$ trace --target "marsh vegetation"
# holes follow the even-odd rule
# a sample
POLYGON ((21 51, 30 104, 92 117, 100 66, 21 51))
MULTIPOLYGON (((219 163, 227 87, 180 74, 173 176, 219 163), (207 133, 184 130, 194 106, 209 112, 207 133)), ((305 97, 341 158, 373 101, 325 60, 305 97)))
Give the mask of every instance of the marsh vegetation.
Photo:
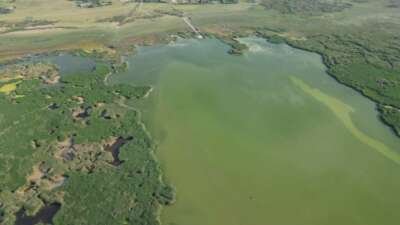
POLYGON ((40 63, 8 66, 3 73, 9 75, 4 78, 21 81, 11 90, 0 94, 2 107, 0 124, 1 128, 0 158, 1 176, 0 204, 2 215, 2 224, 32 224, 53 222, 55 224, 93 224, 94 212, 90 210, 81 210, 77 205, 88 209, 95 208, 104 210, 102 216, 96 214, 96 224, 114 224, 118 221, 135 221, 142 224, 157 224, 157 212, 160 204, 164 204, 166 200, 158 201, 161 190, 165 196, 165 186, 160 177, 160 171, 152 154, 153 147, 149 138, 139 121, 137 111, 121 106, 121 101, 137 101, 147 93, 148 87, 138 87, 122 85, 108 86, 104 85, 104 77, 110 72, 107 65, 98 64, 94 71, 81 74, 71 74, 61 77, 57 83, 46 83, 40 78, 54 72, 56 66, 40 63), (105 119, 102 113, 106 109, 110 119, 105 119), (115 204, 125 209, 116 211, 115 204), (125 139, 116 139, 112 137, 129 137, 125 139), (57 205, 57 210, 53 210, 53 205, 57 205), (124 161, 130 161, 126 164, 120 164, 124 161), (52 213, 48 212, 47 207, 52 213))

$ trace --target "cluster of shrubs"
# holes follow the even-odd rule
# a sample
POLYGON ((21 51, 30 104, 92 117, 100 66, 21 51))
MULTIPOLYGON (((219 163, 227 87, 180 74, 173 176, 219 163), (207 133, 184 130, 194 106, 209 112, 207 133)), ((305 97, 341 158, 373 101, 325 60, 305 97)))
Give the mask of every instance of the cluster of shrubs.
POLYGON ((112 1, 110 0, 74 0, 76 4, 78 7, 87 8, 91 8, 110 5, 112 4, 112 1))
POLYGON ((6 14, 10 13, 14 11, 14 7, 0 7, 0 14, 6 14))
POLYGON ((12 13, 15 9, 15 5, 14 7, 12 3, 15 3, 16 0, 0 0, 0 14, 7 14, 12 13))
POLYGON ((273 9, 286 14, 295 14, 299 13, 310 14, 322 13, 339 12, 352 6, 350 3, 339 1, 334 1, 312 0, 264 0, 261 4, 267 9, 273 9))

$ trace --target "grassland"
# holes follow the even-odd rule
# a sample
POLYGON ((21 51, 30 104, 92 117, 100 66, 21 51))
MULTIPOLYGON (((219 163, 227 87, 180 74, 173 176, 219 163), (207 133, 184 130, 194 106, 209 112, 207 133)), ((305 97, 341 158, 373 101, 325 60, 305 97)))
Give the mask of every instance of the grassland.
MULTIPOLYGON (((102 52, 117 62, 120 55, 134 51, 135 45, 148 45, 169 42, 177 35, 184 37, 194 37, 190 29, 182 19, 187 16, 203 34, 220 38, 232 46, 231 53, 239 54, 247 48, 234 41, 236 37, 257 35, 275 42, 284 42, 297 48, 319 53, 328 69, 328 73, 344 85, 350 86, 377 103, 381 119, 400 136, 400 9, 396 0, 308 0, 278 1, 274 0, 244 1, 234 4, 179 5, 160 3, 125 3, 115 0, 110 5, 93 8, 80 8, 72 1, 32 0, 0 3, 15 8, 12 12, 0 15, 0 61, 9 63, 23 55, 56 51, 81 50, 90 54, 102 52)), ((157 213, 160 204, 170 203, 173 196, 171 188, 162 183, 158 166, 152 155, 151 141, 141 126, 135 111, 129 110, 120 103, 126 99, 137 100, 146 93, 146 87, 132 89, 125 86, 109 87, 102 82, 109 70, 104 66, 100 66, 93 73, 83 76, 71 76, 61 80, 62 86, 44 85, 41 76, 34 76, 36 70, 30 71, 27 79, 2 75, 0 81, 0 134, 0 219, 5 224, 13 224, 16 212, 23 206, 28 214, 36 214, 44 205, 56 202, 62 203, 63 207, 54 219, 56 224, 89 224, 89 218, 97 218, 96 224, 158 224, 157 213), (101 150, 112 138, 134 136, 133 140, 122 148, 121 157, 126 160, 133 159, 134 163, 122 164, 118 170, 107 163, 111 155, 101 150), (66 162, 54 159, 58 148, 63 148, 72 138, 75 145, 85 150, 78 161, 66 162), (70 184, 65 188, 51 188, 54 182, 67 177, 70 184), (103 110, 121 118, 109 121, 99 116, 103 110), (105 211, 95 212, 82 209, 90 207, 99 203, 105 211), (73 117, 90 110, 90 119, 73 117), (46 174, 38 178, 33 176, 36 169, 46 174), (84 105, 72 99, 84 96, 84 105), (112 190, 123 187, 126 192, 117 193, 112 190), (123 210, 113 211, 114 205, 120 205, 123 210), (104 192, 91 191, 101 185, 104 192), (94 106, 99 103, 106 103, 98 109, 94 106), (47 107, 53 104, 58 109, 52 110, 47 107), (135 196, 132 203, 128 196, 135 196)))

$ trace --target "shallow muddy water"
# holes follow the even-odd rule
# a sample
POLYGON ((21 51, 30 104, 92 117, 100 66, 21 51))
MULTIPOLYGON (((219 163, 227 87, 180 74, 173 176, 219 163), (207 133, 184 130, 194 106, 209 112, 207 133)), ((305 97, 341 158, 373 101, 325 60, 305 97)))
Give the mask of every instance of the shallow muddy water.
POLYGON ((233 56, 226 53, 229 48, 218 40, 181 40, 171 45, 140 48, 138 54, 128 58, 129 68, 126 72, 112 76, 109 83, 151 84, 155 89, 144 103, 135 106, 142 110, 145 122, 158 145, 157 153, 165 173, 166 179, 177 188, 177 200, 175 204, 164 208, 161 218, 164 225, 364 225, 394 225, 400 222, 400 194, 400 174, 399 139, 378 120, 374 104, 356 92, 339 84, 325 73, 325 68, 318 55, 291 48, 286 45, 275 45, 256 38, 242 39, 251 49, 242 56, 233 56))
POLYGON ((45 206, 41 209, 33 216, 29 216, 25 215, 25 210, 23 209, 19 210, 16 215, 16 220, 15 225, 25 225, 46 224, 53 224, 53 218, 57 212, 58 212, 61 207, 61 203, 52 203, 52 204, 45 206))
MULTIPOLYGON (((52 54, 46 55, 42 54, 29 56, 21 59, 15 63, 18 64, 25 64, 42 62, 45 63, 51 63, 57 65, 59 72, 61 76, 69 75, 79 73, 83 74, 92 71, 96 64, 96 60, 89 57, 82 56, 69 53, 61 53, 57 54, 52 54)), ((7 66, 5 64, 0 64, 0 72, 7 66)))
POLYGON ((57 55, 51 55, 42 57, 42 56, 32 58, 31 61, 36 62, 44 62, 53 63, 57 65, 61 76, 79 73, 83 74, 89 72, 94 68, 96 64, 95 60, 88 57, 81 56, 68 53, 61 53, 57 55))

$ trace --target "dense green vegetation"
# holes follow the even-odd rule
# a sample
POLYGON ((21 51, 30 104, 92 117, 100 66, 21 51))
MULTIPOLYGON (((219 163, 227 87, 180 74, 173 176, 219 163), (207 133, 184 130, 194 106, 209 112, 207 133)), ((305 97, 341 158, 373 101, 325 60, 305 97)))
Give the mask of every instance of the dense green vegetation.
POLYGON ((110 5, 112 4, 112 1, 108 0, 72 0, 75 1, 76 5, 83 8, 91 8, 110 5))
POLYGON ((7 7, 0 7, 0 14, 7 14, 12 12, 13 10, 13 8, 7 7))
POLYGON ((397 108, 391 106, 379 105, 378 108, 381 114, 381 116, 382 120, 393 128, 398 136, 400 136, 400 110, 397 108))
MULTIPOLYGON (((54 203, 61 203, 61 209, 53 220, 54 224, 159 224, 157 220, 159 205, 171 203, 174 197, 172 188, 165 186, 161 179, 159 167, 153 156, 152 142, 140 122, 138 113, 126 104, 130 101, 136 101, 148 93, 149 87, 135 87, 122 85, 106 86, 103 81, 109 70, 107 66, 99 64, 92 73, 63 76, 58 84, 47 84, 36 75, 32 75, 20 82, 15 90, 8 93, 0 93, 0 104, 2 109, 0 115, 0 220, 2 224, 14 224, 15 214, 22 209, 29 215, 34 215, 47 205, 54 203), (104 150, 119 137, 133 137, 121 147, 119 155, 122 164, 118 166, 112 165, 112 153, 104 150)), ((4 85, 16 80, 9 80, 0 84, 4 85)))
POLYGON ((313 0, 265 0, 260 4, 269 9, 273 9, 277 10, 282 13, 289 14, 294 13, 298 13, 313 14, 329 12, 336 12, 341 11, 347 8, 351 7, 351 4, 340 1, 335 1, 313 0))

